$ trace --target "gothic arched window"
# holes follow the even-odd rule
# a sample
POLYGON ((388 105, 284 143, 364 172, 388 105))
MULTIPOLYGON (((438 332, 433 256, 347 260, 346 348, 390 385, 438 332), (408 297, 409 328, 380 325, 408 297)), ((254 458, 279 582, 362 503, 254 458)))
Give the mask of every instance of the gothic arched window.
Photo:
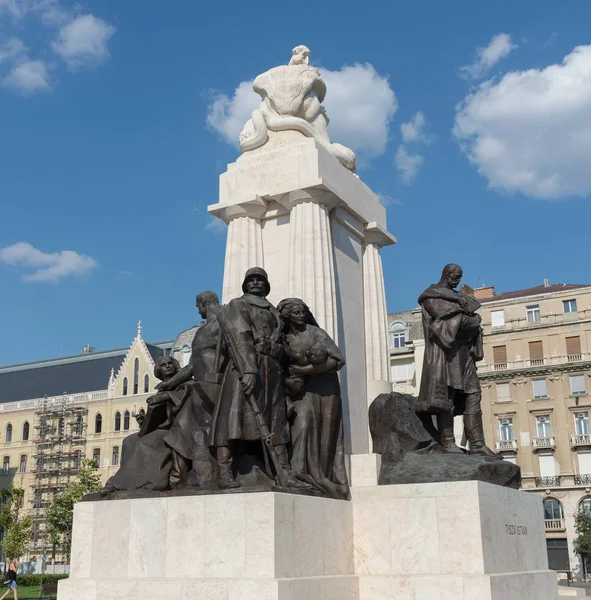
POLYGON ((95 417, 95 433, 101 433, 102 431, 102 415, 98 412, 95 417))
POLYGON ((120 431, 121 429, 121 414, 118 410, 115 414, 114 425, 114 430, 116 431, 120 431))
POLYGON ((25 422, 23 425, 22 439, 23 441, 27 441, 29 438, 29 430, 30 428, 29 423, 30 422, 26 421, 25 422))
POLYGON ((123 424, 123 429, 127 432, 130 428, 130 413, 127 409, 124 413, 123 424))
POLYGON ((133 390, 133 394, 138 394, 139 386, 139 360, 137 357, 134 362, 134 371, 133 390))

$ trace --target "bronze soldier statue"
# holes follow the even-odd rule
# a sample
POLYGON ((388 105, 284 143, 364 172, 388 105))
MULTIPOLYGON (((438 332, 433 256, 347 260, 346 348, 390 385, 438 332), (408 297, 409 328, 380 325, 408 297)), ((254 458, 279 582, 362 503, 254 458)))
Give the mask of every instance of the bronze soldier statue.
POLYGON ((211 424, 210 446, 215 448, 219 467, 218 485, 222 489, 234 488, 240 485, 234 478, 232 464, 238 442, 262 441, 263 452, 268 459, 267 472, 273 466, 278 483, 285 487, 310 488, 307 484, 296 479, 291 472, 286 445, 290 439, 283 382, 282 354, 283 350, 281 339, 283 324, 278 311, 265 297, 271 292, 267 274, 262 268, 256 267, 247 270, 242 287, 243 296, 232 300, 223 309, 220 320, 229 361, 224 371, 220 393, 211 424))
POLYGON ((456 446, 453 431, 453 415, 463 414, 465 431, 469 444, 469 453, 501 458, 485 445, 481 406, 481 390, 475 363, 483 359, 483 348, 480 316, 476 312, 481 305, 475 298, 455 290, 463 275, 461 267, 455 264, 449 264, 444 267, 439 283, 432 285, 418 297, 421 306, 425 343, 425 354, 419 398, 420 404, 436 414, 441 445, 449 452, 463 452, 456 446))

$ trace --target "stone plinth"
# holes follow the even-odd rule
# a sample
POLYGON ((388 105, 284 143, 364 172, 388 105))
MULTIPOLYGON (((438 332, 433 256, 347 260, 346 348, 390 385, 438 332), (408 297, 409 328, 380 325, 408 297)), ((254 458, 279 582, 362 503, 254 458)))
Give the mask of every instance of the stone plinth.
MULTIPOLYGON (((178 600, 557 600, 556 572, 548 570, 541 501, 538 496, 479 482, 353 487, 351 502, 272 492, 160 497, 78 503, 75 509, 70 578, 59 582, 58 600, 153 600, 164 597, 178 600)), ((368 456, 364 466, 368 483, 377 469, 368 456)))
POLYGON ((292 600, 317 597, 329 600, 358 600, 357 582, 353 572, 353 534, 352 503, 342 501, 270 492, 263 492, 116 500, 78 503, 75 508, 70 578, 59 583, 58 600, 153 600, 165 597, 171 600, 292 600))
POLYGON ((557 600, 556 574, 548 568, 541 498, 532 494, 476 481, 462 482, 399 485, 352 488, 355 546, 355 571, 359 578, 360 600, 557 600))

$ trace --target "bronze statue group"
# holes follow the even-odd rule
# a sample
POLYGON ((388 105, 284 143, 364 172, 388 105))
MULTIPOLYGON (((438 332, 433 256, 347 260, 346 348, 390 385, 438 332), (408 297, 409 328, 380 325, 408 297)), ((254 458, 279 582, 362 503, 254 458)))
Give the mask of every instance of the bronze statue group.
POLYGON ((247 270, 242 287, 243 295, 222 307, 215 292, 206 291, 197 296, 197 308, 206 322, 195 332, 190 363, 182 368, 173 357, 164 356, 156 359, 154 374, 161 382, 156 386, 158 392, 147 400, 148 408, 139 431, 124 440, 120 470, 109 479, 102 491, 104 497, 117 497, 129 490, 159 491, 200 489, 209 491, 250 489, 254 486, 287 490, 340 499, 350 498, 344 458, 342 404, 337 371, 344 366, 344 358, 333 340, 318 325, 305 303, 296 297, 282 300, 276 308, 266 298, 271 290, 268 276, 262 268, 256 267, 247 270))

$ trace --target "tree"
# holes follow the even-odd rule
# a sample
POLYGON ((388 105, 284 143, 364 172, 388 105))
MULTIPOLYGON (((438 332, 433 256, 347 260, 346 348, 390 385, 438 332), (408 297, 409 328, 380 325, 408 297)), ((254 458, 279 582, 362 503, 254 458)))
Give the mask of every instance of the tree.
POLYGON ((25 491, 21 488, 15 488, 12 483, 10 489, 0 492, 0 496, 3 502, 3 507, 0 513, 0 526, 4 532, 3 546, 3 553, 5 558, 9 560, 14 556, 23 556, 26 552, 31 538, 32 516, 21 516, 21 502, 25 491))
POLYGON ((82 499, 85 494, 99 492, 101 488, 100 476, 96 462, 92 460, 84 459, 73 483, 68 485, 63 491, 58 494, 48 511, 48 532, 52 544, 60 545, 65 553, 69 556, 70 551, 73 520, 74 505, 82 499))
POLYGON ((591 511, 587 509, 581 509, 575 515, 575 530, 577 534, 573 542, 574 552, 582 559, 584 575, 586 576, 586 563, 589 558, 591 558, 591 511))

